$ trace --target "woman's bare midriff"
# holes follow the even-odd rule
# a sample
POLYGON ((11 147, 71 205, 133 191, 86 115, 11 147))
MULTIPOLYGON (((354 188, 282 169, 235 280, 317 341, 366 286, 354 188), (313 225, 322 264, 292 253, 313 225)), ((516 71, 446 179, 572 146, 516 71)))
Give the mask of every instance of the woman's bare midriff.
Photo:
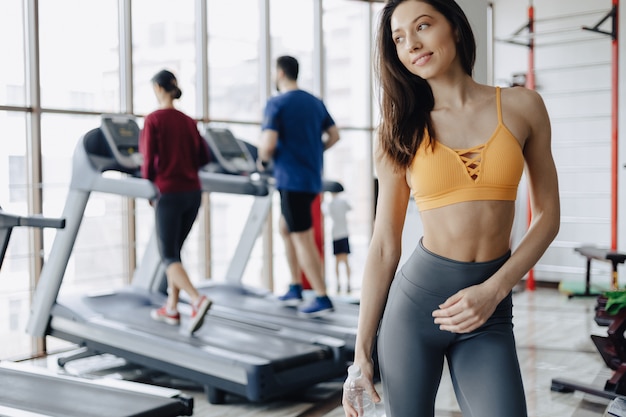
POLYGON ((423 244, 425 248, 434 253, 447 258, 464 262, 484 262, 494 260, 505 254, 510 248, 511 233, 515 211, 515 201, 473 201, 459 203, 421 212, 421 219, 424 227, 423 244))

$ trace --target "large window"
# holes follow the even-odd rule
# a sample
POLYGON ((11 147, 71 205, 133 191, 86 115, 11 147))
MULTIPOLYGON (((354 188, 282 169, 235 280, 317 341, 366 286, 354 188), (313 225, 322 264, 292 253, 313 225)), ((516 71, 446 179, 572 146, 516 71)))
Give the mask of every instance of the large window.
POLYGON ((0 56, 2 56, 2 77, 0 77, 0 105, 4 104, 18 106, 23 106, 25 103, 25 70, 24 66, 25 62, 24 31, 23 24, 24 20, 23 11, 23 1, 19 0, 7 0, 3 2, 3 10, 0 14, 0 39, 4 40, 0 45, 0 56))
MULTIPOLYGON (((12 64, 5 67, 0 82, 0 125, 4 128, 0 150, 0 208, 19 214, 41 213, 48 217, 63 217, 73 177, 80 177, 80 172, 73 172, 73 154, 84 134, 100 125, 100 113, 134 113, 141 128, 143 116, 158 108, 150 80, 155 73, 165 68, 175 72, 183 93, 176 106, 198 120, 208 115, 211 124, 228 127, 239 138, 256 145, 267 92, 274 93, 275 59, 281 55, 292 55, 300 61, 299 87, 323 98, 341 131, 342 141, 326 155, 326 176, 343 183, 348 198, 355 209, 349 218, 355 257, 364 256, 371 226, 371 124, 369 50, 371 31, 369 9, 380 6, 356 0, 240 0, 234 3, 217 0, 148 0, 87 2, 80 0, 39 1, 5 0, 0 18, 0 34, 11 42, 0 43, 0 55, 12 64), (27 27, 27 16, 38 16, 39 27, 27 27), (27 94, 39 85, 41 94, 27 94), (27 61, 32 53, 39 53, 31 63, 27 61), (206 19, 198 14, 206 6, 206 19), (130 17, 123 14, 130 3, 130 17), (125 32, 129 21, 132 33, 125 32)), ((154 227, 154 209, 144 200, 131 200, 120 195, 91 192, 61 288, 62 294, 104 291, 126 285, 132 278, 132 267, 141 263, 142 255, 154 227)), ((43 253, 44 269, 57 231, 45 228, 42 252, 28 228, 15 228, 0 274, 0 339, 12 342, 0 344, 0 359, 29 356, 36 350, 25 330, 37 276, 35 257, 43 253)), ((253 201, 251 196, 215 194, 206 200, 183 250, 183 260, 194 282, 205 278, 208 271, 214 280, 223 280, 253 201)), ((247 264, 242 280, 245 284, 282 291, 290 279, 278 228, 279 204, 275 193, 271 215, 272 253, 260 238, 253 249, 247 264), (273 268, 273 285, 264 279, 270 260, 273 268)), ((67 347, 68 343, 48 337, 47 348, 67 347)), ((107 172, 106 176, 121 177, 126 174, 107 172)), ((335 288, 329 276, 329 289, 335 288)))
MULTIPOLYGON (((34 255, 30 244, 29 230, 25 228, 14 228, 11 234, 11 241, 0 270, 0 340, 13 342, 0 344, 0 359, 20 355, 30 351, 30 339, 23 332, 29 310, 30 287, 29 276, 29 262, 34 255)), ((0 207, 10 213, 24 215, 28 214, 28 157, 27 153, 28 141, 26 130, 28 116, 25 112, 0 111, 0 124, 2 128, 0 152, 0 207)), ((24 21, 24 2, 20 0, 9 0, 3 4, 3 11, 0 15, 0 35, 5 41, 0 43, 0 53, 3 63, 0 80, 0 106, 26 106, 26 87, 24 21)))
POLYGON ((366 3, 357 4, 347 0, 325 0, 323 20, 324 52, 326 67, 326 80, 325 101, 335 111, 333 115, 339 126, 366 128, 370 126, 371 88, 366 88, 369 84, 369 75, 372 71, 371 48, 373 42, 370 38, 370 6, 366 3))
MULTIPOLYGON (((23 332, 29 308, 29 282, 28 278, 29 266, 29 256, 33 255, 29 248, 29 236, 27 228, 15 228, 11 235, 11 243, 8 248, 0 273, 0 340, 16 342, 10 344, 4 343, 0 344, 0 358, 15 355, 28 350, 30 341, 23 332)), ((27 214, 27 167, 25 127, 26 123, 26 117, 24 113, 10 112, 0 112, 0 125, 10 135, 2 137, 0 151, 0 207, 7 212, 22 215, 27 214)))
MULTIPOLYGON (((331 179, 341 182, 344 187, 344 197, 352 207, 348 217, 352 258, 363 259, 367 251, 371 229, 372 206, 374 198, 374 185, 372 177, 371 149, 372 137, 372 123, 375 107, 373 103, 375 96, 371 83, 373 64, 371 57, 374 38, 371 28, 378 15, 371 10, 371 5, 367 3, 358 3, 348 0, 325 0, 323 15, 324 56, 325 64, 325 90, 324 99, 341 131, 341 141, 325 154, 325 175, 331 179)), ((353 277, 362 277, 362 263, 352 261, 353 277)), ((333 265, 327 262, 327 276, 333 278, 333 265)), ((327 259, 332 259, 332 251, 327 247, 327 259)), ((353 287, 359 288, 361 283, 353 283, 353 287)))
MULTIPOLYGON (((300 88, 316 94, 320 93, 313 90, 315 85, 314 78, 316 74, 314 52, 314 39, 315 35, 314 16, 314 0, 300 0, 296 3, 292 0, 270 0, 270 16, 271 54, 273 60, 282 55, 290 55, 299 60, 299 72, 298 83, 300 88)), ((274 72, 275 66, 272 61, 271 67, 274 72)), ((272 81, 275 75, 272 71, 272 81)))
POLYGON ((158 105, 152 87, 151 79, 159 70, 168 69, 175 74, 183 94, 177 102, 178 108, 193 117, 197 117, 200 113, 196 106, 197 87, 196 80, 195 19, 194 0, 179 0, 174 3, 168 0, 133 0, 132 5, 133 51, 133 86, 134 112, 140 114, 146 114, 156 109, 158 105))
POLYGON ((42 107, 109 112, 115 112, 120 110, 118 42, 118 0, 103 0, 95 2, 87 2, 80 0, 39 1, 39 11, 41 95, 42 107))
MULTIPOLYGON (((81 224, 78 236, 74 246, 73 254, 67 266, 66 273, 61 291, 66 292, 101 290, 121 285, 125 279, 125 255, 127 247, 124 230, 126 212, 123 197, 95 192, 90 195, 81 224)), ((46 114, 42 118, 42 161, 44 181, 43 188, 44 213, 49 216, 62 217, 64 208, 68 201, 68 193, 72 176, 80 178, 82 172, 73 170, 72 164, 74 149, 81 144, 80 138, 90 130, 99 126, 99 118, 95 116, 85 116, 46 114)))
POLYGON ((240 0, 236 2, 217 0, 208 0, 208 35, 209 115, 212 120, 245 121, 260 120, 261 114, 260 92, 261 88, 259 75, 261 62, 259 57, 260 27, 258 0, 240 0))

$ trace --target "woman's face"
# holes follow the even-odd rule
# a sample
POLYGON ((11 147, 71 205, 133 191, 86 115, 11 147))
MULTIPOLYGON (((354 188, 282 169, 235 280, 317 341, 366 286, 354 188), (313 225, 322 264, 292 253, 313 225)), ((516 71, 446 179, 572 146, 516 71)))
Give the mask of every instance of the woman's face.
POLYGON ((448 72, 454 62, 460 67, 457 57, 456 33, 452 28, 450 22, 439 12, 429 4, 418 0, 407 0, 397 6, 392 14, 390 22, 392 37, 400 61, 410 72, 427 80, 448 72))

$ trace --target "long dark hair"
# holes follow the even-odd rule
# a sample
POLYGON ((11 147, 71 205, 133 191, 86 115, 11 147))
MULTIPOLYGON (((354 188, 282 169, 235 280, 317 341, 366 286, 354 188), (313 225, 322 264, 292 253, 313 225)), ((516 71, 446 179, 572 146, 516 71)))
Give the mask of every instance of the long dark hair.
POLYGON ((399 60, 391 32, 391 17, 397 6, 405 1, 421 1, 430 5, 443 15, 450 23, 453 29, 458 35, 457 50, 463 70, 471 77, 476 55, 476 44, 470 24, 464 12, 454 0, 388 0, 381 13, 377 37, 377 72, 382 92, 381 101, 381 122, 379 132, 381 149, 390 159, 398 169, 407 168, 410 164, 427 131, 430 138, 436 138, 430 115, 434 105, 434 98, 430 86, 424 79, 409 72, 399 60))

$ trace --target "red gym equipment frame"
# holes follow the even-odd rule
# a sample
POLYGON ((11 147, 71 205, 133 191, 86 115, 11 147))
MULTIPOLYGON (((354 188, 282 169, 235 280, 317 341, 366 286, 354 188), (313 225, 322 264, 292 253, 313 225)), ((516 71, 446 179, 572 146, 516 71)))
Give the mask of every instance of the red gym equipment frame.
MULTIPOLYGON (((311 208, 312 212, 314 237, 317 249, 318 249, 323 265, 324 261, 324 227, 323 216, 321 208, 322 200, 322 193, 315 198, 312 204, 311 208)), ((312 289, 310 283, 303 272, 301 272, 302 283, 303 289, 312 289)))

